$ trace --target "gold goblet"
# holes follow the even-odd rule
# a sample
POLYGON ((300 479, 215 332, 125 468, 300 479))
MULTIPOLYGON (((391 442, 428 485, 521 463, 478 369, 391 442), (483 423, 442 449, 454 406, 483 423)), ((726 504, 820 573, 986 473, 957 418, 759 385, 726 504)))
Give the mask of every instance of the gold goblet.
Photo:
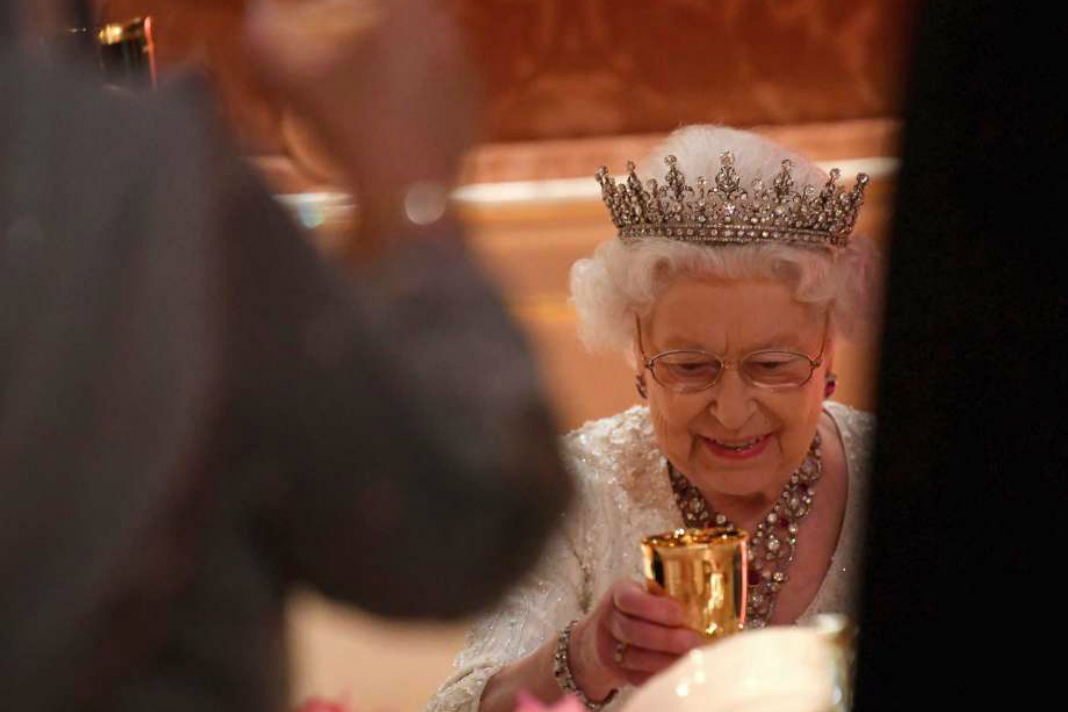
POLYGON ((746 613, 748 534, 735 528, 713 528, 709 529, 680 529, 667 533, 648 537, 642 541, 645 577, 650 590, 673 598, 683 606, 687 626, 712 639, 739 632, 744 625, 746 613))

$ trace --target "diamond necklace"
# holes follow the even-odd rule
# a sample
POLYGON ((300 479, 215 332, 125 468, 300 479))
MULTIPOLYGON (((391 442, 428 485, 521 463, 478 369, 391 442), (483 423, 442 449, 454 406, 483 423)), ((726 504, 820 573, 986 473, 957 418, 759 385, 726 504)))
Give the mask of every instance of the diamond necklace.
MULTIPOLYGON (((789 579, 787 571, 794 558, 800 523, 812 508, 816 490, 815 486, 822 474, 821 439, 817 432, 801 465, 792 475, 771 510, 762 518, 749 542, 748 586, 746 628, 761 628, 766 626, 773 612, 778 593, 789 579)), ((700 491, 681 473, 676 470, 668 461, 668 472, 676 502, 687 528, 734 527, 724 514, 715 512, 700 491)))

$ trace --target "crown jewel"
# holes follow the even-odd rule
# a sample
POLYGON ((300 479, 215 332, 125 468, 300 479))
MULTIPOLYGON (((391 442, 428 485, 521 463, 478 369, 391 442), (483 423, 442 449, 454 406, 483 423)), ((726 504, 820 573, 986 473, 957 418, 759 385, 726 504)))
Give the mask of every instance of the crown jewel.
POLYGON ((602 188, 602 196, 622 240, 629 243, 648 237, 665 237, 688 242, 724 244, 745 244, 763 242, 780 242, 816 246, 845 247, 855 224, 869 178, 866 174, 859 174, 855 185, 850 191, 839 185, 840 171, 834 168, 821 190, 809 185, 795 192, 791 161, 786 160, 769 187, 758 177, 746 191, 734 167, 734 155, 726 151, 721 157, 721 167, 711 186, 704 177, 699 177, 694 186, 688 185, 672 154, 665 158, 668 169, 663 186, 653 179, 644 186, 637 176, 633 161, 627 164, 628 176, 625 182, 617 183, 602 166, 595 175, 602 188))

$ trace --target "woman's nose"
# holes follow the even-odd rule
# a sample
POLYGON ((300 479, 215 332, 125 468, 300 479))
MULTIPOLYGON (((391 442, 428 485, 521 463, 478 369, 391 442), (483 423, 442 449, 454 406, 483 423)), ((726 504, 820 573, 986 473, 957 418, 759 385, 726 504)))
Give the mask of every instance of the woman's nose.
POLYGON ((712 398, 708 409, 723 427, 729 430, 740 430, 752 415, 755 405, 751 395, 751 390, 736 368, 727 368, 721 375, 719 380, 710 390, 712 398))

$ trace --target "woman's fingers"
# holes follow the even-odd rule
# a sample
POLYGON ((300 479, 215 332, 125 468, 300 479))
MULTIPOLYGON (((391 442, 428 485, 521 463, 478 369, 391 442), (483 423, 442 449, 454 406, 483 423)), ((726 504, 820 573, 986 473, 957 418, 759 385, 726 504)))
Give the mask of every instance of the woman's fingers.
POLYGON ((679 659, 677 655, 667 654, 628 645, 621 649, 616 659, 617 663, 624 671, 651 674, 655 674, 665 669, 679 659))
POLYGON ((631 581, 624 581, 615 585, 612 590, 612 601, 615 608, 620 612, 628 616, 667 626, 681 626, 685 621, 682 607, 674 600, 663 596, 659 596, 649 593, 638 583, 631 581))
POLYGON ((678 627, 669 627, 634 618, 615 610, 606 621, 610 634, 618 641, 651 651, 670 654, 677 656, 703 644, 704 638, 690 629, 678 627))
POLYGON ((708 642, 704 637, 683 625, 685 620, 681 606, 672 599, 650 593, 639 583, 627 580, 616 583, 602 599, 598 609, 597 657, 606 674, 635 686, 643 684, 652 676, 664 670, 676 661, 679 656, 708 642))

